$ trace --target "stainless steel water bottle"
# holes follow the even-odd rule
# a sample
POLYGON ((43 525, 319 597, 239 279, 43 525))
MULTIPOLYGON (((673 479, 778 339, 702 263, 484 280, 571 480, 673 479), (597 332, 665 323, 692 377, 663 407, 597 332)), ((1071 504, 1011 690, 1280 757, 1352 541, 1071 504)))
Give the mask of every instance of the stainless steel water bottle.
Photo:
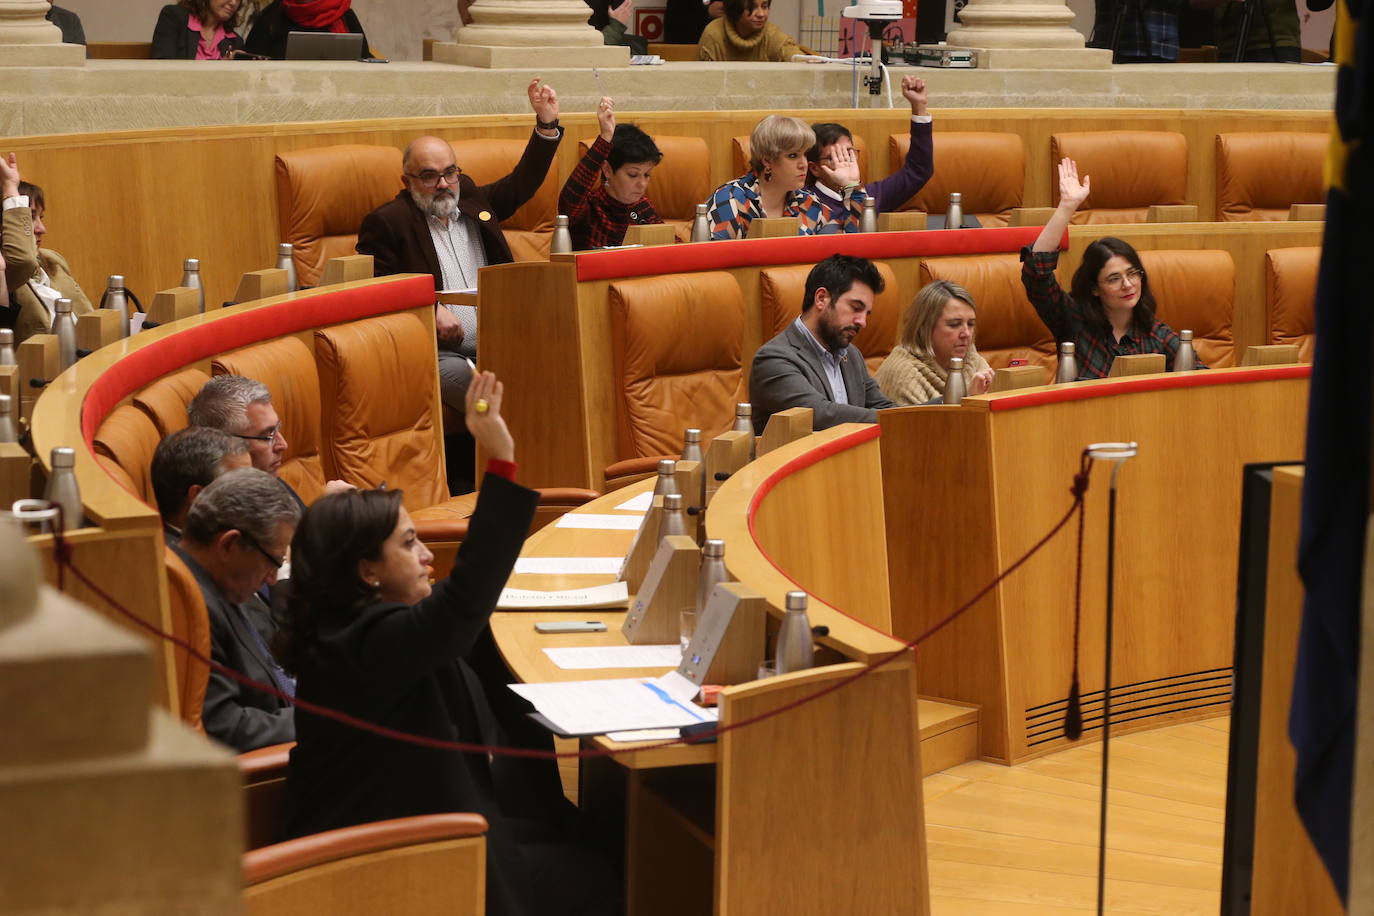
POLYGON ((569 217, 560 213, 556 218, 556 223, 552 238, 550 250, 551 254, 568 253, 573 250, 572 240, 569 228, 569 217))
POLYGON ((874 198, 870 196, 865 200, 860 225, 860 232, 867 233, 872 233, 878 231, 877 220, 876 202, 874 198))
POLYGON ((63 512, 63 530, 70 530, 82 527, 82 517, 80 493, 74 473, 74 449, 67 447, 55 447, 51 453, 51 470, 44 493, 44 498, 51 502, 61 505, 63 512))
POLYGON ((686 535, 686 529, 685 517, 682 496, 678 493, 672 493, 664 496, 664 508, 660 516, 657 543, 661 544, 663 538, 673 535, 686 535))
POLYGON ((1059 344, 1059 353, 1058 366, 1055 378, 1055 383, 1073 382, 1077 380, 1079 371, 1075 351, 1075 343, 1066 341, 1059 344))
POLYGON ((946 228, 951 229, 957 229, 962 227, 963 219, 962 196, 960 192, 950 192, 946 218, 946 228))
POLYGON ((130 331, 129 314, 127 298, 125 290, 125 280, 123 275, 109 275, 107 279, 107 287, 101 302, 101 308, 114 311, 121 316, 119 326, 121 338, 128 338, 130 331))
POLYGON ((0 329, 0 366, 13 366, 17 365, 17 361, 14 346, 14 333, 12 329, 0 329))
POLYGON ((693 220, 690 239, 691 242, 702 242, 711 240, 711 229, 708 214, 708 204, 702 203, 696 205, 695 215, 693 220))
POLYGON ((703 545, 696 600, 696 608, 699 620, 716 585, 730 580, 724 564, 724 541, 720 539, 707 539, 703 545))
POLYGON ((201 313, 205 313, 205 294, 200 269, 200 260, 195 258, 187 258, 184 262, 184 268, 181 286, 196 289, 199 294, 198 308, 201 313))
POLYGON ((58 298, 55 304, 55 313, 51 333, 56 336, 58 341, 59 371, 64 371, 76 363, 76 333, 75 318, 72 311, 72 300, 65 298, 58 298))
POLYGON ((786 611, 778 632, 776 647, 776 670, 779 675, 812 667, 813 659, 811 629, 807 613, 808 597, 805 591, 791 591, 786 594, 786 611))
POLYGON ((952 357, 947 377, 943 398, 943 403, 947 405, 958 405, 966 394, 966 387, 963 372, 963 357, 952 357))
POLYGON ((294 247, 292 243, 280 243, 278 246, 276 268, 287 270, 287 283, 288 291, 293 292, 298 291, 298 278, 294 261, 294 247))
POLYGON ((18 442, 18 427, 14 416, 12 398, 7 394, 0 394, 0 443, 13 443, 18 442))
POLYGON ((697 428, 687 428, 684 434, 684 442, 680 460, 701 462, 703 458, 703 452, 701 446, 701 430, 697 428))
POLYGON ((736 415, 732 431, 739 431, 748 433, 750 437, 749 442, 749 457, 752 462, 756 457, 756 443, 752 418, 752 407, 750 403, 742 402, 737 404, 736 415))
POLYGON ((658 474, 653 494, 655 496, 666 496, 680 493, 677 486, 675 474, 676 462, 671 459, 660 459, 658 466, 658 474))
POLYGON ((1179 331, 1180 344, 1173 360, 1173 371, 1190 371, 1196 369, 1197 362, 1195 350, 1193 344, 1193 331, 1184 329, 1179 331))

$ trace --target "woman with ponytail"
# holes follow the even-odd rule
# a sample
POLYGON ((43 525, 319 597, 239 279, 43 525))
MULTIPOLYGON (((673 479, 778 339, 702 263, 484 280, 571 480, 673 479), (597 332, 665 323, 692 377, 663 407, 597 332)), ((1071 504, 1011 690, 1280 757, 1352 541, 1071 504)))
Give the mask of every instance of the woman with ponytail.
POLYGON ((371 56, 362 24, 351 8, 352 0, 275 0, 255 18, 245 46, 246 52, 278 60, 285 59, 287 39, 290 32, 311 32, 356 33, 364 36, 365 54, 371 56))

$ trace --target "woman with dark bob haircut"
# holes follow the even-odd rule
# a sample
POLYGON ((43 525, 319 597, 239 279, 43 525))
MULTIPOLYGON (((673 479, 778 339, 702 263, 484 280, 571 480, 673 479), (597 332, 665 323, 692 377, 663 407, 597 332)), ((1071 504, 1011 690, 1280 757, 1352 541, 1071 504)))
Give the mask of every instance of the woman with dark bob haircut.
MULTIPOLYGON (((307 509, 292 540, 290 592, 274 651, 281 664, 297 676, 296 696, 391 729, 444 740, 552 749, 547 731, 530 736, 529 707, 504 686, 513 680, 497 659, 487 622, 517 559, 534 514, 538 494, 514 483, 514 443, 501 415, 502 386, 490 372, 475 374, 466 397, 466 426, 491 458, 471 523, 449 576, 430 586, 432 553, 419 541, 399 491, 353 491, 324 496, 307 509)), ((488 821, 486 885, 487 914, 618 913, 617 884, 611 870, 578 835, 575 809, 562 796, 555 763, 426 748, 380 736, 298 710, 286 790, 284 833, 296 837, 356 824, 423 814, 463 811, 481 814, 488 821)))
POLYGON ((1116 356, 1162 352, 1166 358, 1166 368, 1171 369, 1180 343, 1177 332, 1156 318, 1156 304, 1138 253, 1125 241, 1107 236, 1089 245, 1066 295, 1053 274, 1058 261, 1059 243, 1074 213, 1090 193, 1090 177, 1079 178, 1076 163, 1066 157, 1059 165, 1060 201, 1055 213, 1033 245, 1022 252, 1022 279, 1028 298, 1057 342, 1074 341, 1081 379, 1107 377, 1116 356))

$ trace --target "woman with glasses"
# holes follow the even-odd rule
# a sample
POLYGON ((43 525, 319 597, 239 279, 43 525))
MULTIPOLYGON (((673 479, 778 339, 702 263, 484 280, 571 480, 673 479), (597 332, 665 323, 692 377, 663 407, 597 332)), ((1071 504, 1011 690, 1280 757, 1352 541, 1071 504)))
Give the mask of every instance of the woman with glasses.
POLYGON ((1066 157, 1059 165, 1060 201, 1055 213, 1032 246, 1022 251, 1022 280, 1029 300, 1057 342, 1074 342, 1081 378, 1106 378, 1117 355, 1160 353, 1166 356, 1166 368, 1171 369, 1180 343, 1178 333, 1155 317, 1156 304, 1138 254, 1127 242, 1107 236, 1090 244, 1066 294, 1055 277, 1060 241, 1073 215, 1090 193, 1090 176, 1079 177, 1076 163, 1066 157))

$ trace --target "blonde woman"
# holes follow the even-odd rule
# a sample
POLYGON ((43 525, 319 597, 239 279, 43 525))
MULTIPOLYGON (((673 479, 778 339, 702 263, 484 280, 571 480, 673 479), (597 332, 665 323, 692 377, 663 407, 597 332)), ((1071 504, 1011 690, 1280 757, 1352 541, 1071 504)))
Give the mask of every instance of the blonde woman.
POLYGON ((974 343, 976 327, 976 306, 968 291, 954 283, 938 279, 921 289, 903 314, 899 344, 884 361, 876 374, 876 380, 884 394, 898 406, 912 406, 930 403, 943 397, 951 359, 962 357, 966 389, 969 394, 981 394, 989 390, 994 371, 977 352, 974 343))
POLYGON ((838 220, 827 218, 827 209, 814 191, 804 188, 808 175, 806 152, 815 142, 815 133, 799 118, 770 115, 756 125, 750 137, 750 170, 745 175, 718 188, 707 202, 712 222, 712 240, 746 238, 752 220, 766 217, 798 217, 800 235, 857 231, 867 195, 860 183, 857 162, 851 149, 836 150, 831 164, 816 163, 816 167, 830 179, 827 183, 843 190, 838 220))

